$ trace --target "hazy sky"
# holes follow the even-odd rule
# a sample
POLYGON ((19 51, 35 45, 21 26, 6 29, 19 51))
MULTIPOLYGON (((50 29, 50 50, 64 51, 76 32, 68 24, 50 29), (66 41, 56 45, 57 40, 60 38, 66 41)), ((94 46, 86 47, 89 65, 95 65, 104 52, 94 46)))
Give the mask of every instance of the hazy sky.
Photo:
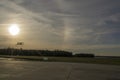
POLYGON ((120 0, 0 0, 0 48, 4 48, 10 46, 16 47, 14 45, 17 41, 21 41, 25 43, 23 47, 27 49, 61 49, 70 50, 74 52, 92 52, 97 54, 95 55, 116 55, 120 56, 120 0), (20 28, 20 32, 19 35, 13 36, 10 35, 8 31, 9 26, 14 23, 18 24, 20 28))

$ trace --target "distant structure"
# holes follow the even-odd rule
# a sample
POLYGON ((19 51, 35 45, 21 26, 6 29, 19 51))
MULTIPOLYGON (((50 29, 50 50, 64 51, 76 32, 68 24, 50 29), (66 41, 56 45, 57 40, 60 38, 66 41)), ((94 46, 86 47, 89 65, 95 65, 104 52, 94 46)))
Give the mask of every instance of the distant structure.
POLYGON ((22 48, 24 44, 24 42, 17 42, 16 46, 19 47, 20 50, 19 51, 17 55, 21 55, 22 53, 22 48))
POLYGON ((96 56, 92 53, 79 53, 74 55, 76 57, 94 57, 96 56))
POLYGON ((22 47, 24 44, 24 42, 17 42, 16 46, 20 46, 20 49, 22 49, 22 47))

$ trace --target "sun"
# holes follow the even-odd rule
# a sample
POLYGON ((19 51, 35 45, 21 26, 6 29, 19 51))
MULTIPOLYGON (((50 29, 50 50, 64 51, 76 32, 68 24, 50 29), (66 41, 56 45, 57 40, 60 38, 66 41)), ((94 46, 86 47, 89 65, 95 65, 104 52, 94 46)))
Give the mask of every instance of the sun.
POLYGON ((8 30, 10 34, 14 36, 18 34, 19 34, 20 30, 18 24, 11 24, 8 30))

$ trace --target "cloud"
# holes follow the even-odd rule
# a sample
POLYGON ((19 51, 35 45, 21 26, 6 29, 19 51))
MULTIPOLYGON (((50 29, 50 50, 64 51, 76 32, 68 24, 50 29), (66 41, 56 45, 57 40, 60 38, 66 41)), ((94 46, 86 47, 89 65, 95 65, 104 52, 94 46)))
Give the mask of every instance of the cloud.
MULTIPOLYGON (((83 46, 85 50, 86 49, 91 48, 91 46, 100 48, 103 47, 103 48, 111 46, 112 48, 118 46, 120 43, 119 44, 120 36, 119 38, 120 32, 120 16, 119 4, 120 2, 119 0, 114 1, 112 0, 90 0, 92 1, 86 0, 76 0, 78 1, 72 0, 23 0, 1 0, 0 5, 0 11, 1 9, 0 16, 0 25, 4 24, 19 23, 21 26, 22 31, 20 40, 27 41, 31 40, 36 43, 35 44, 40 47, 40 43, 45 43, 49 45, 49 47, 53 45, 59 46, 59 48, 67 48, 76 49, 75 45, 79 48, 83 48, 80 46, 83 46), (24 38, 21 37, 23 36, 24 38)), ((1 35, 5 32, 0 32, 1 35)), ((5 39, 8 40, 10 39, 5 39)))

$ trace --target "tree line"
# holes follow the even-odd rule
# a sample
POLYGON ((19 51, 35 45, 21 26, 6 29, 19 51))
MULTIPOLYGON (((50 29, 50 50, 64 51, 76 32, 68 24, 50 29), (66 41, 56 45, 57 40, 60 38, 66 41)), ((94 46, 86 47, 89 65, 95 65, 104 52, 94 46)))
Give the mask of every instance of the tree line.
POLYGON ((68 51, 58 50, 52 50, 54 51, 48 50, 26 50, 20 49, 8 48, 6 49, 0 49, 0 55, 7 55, 11 56, 9 55, 14 56, 47 56, 60 57, 94 57, 94 54, 90 54, 86 53, 88 54, 84 53, 80 53, 73 55, 73 53, 68 51))

